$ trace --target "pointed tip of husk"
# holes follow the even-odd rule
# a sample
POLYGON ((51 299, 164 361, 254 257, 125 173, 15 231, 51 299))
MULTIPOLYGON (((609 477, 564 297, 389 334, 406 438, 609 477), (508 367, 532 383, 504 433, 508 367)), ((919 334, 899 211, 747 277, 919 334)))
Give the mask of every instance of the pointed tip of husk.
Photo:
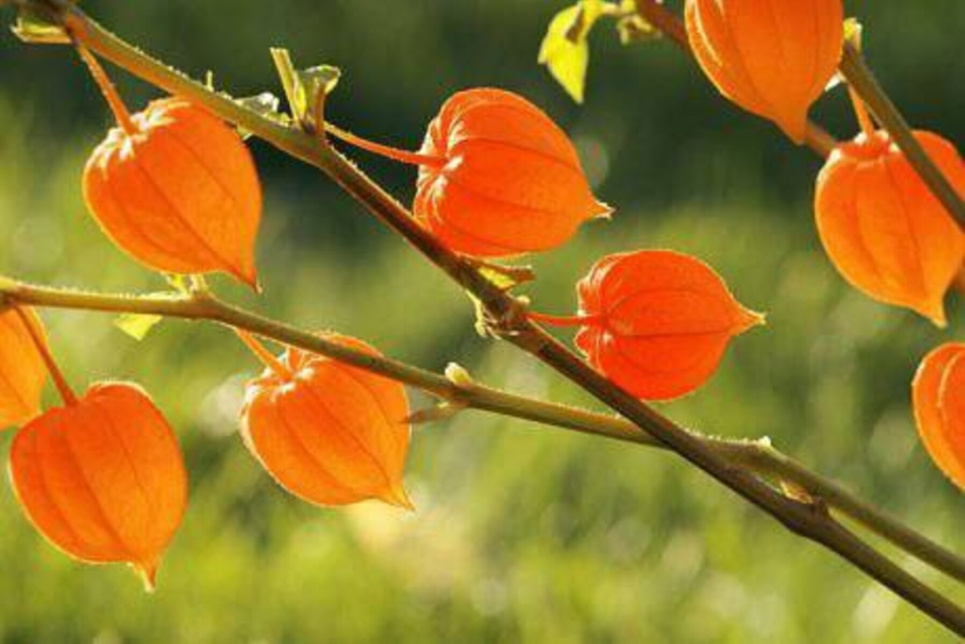
POLYGON ((948 321, 943 299, 936 302, 926 303, 920 306, 913 308, 916 312, 930 320, 938 329, 945 329, 948 325, 948 321))
POLYGON ((802 145, 806 143, 808 124, 808 108, 801 112, 796 112, 792 114, 774 116, 773 119, 775 123, 785 134, 791 141, 797 145, 802 145))
POLYGON ((613 216, 617 209, 604 202, 597 200, 596 204, 598 208, 591 218, 592 219, 612 220, 613 216))
POLYGON ((394 484, 380 499, 390 505, 412 512, 416 510, 415 506, 401 482, 394 484))
POLYGON ((157 586, 157 575, 160 562, 157 560, 131 564, 143 583, 145 592, 149 593, 155 593, 157 586))
POLYGON ((735 328, 735 334, 741 334, 757 326, 767 326, 768 322, 766 313, 758 312, 747 308, 741 307, 735 328))
POLYGON ((245 285, 249 287, 254 293, 260 295, 263 290, 259 280, 256 268, 253 265, 245 268, 233 268, 229 271, 231 275, 235 277, 245 285))

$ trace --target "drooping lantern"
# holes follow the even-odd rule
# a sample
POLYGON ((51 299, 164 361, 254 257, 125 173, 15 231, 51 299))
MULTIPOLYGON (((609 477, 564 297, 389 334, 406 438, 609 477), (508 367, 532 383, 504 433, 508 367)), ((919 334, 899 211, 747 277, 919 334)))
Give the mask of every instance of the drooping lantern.
POLYGON ((744 109, 775 122, 794 142, 801 143, 805 140, 808 113, 812 104, 820 97, 835 74, 842 55, 844 36, 844 13, 842 0, 687 0, 685 8, 686 27, 691 47, 702 69, 722 94, 744 109))
MULTIPOLYGON (((245 403, 241 412, 241 432, 247 447, 282 487, 302 499, 317 505, 345 505, 369 499, 379 499, 389 504, 411 509, 412 505, 403 486, 403 471, 410 438, 409 409, 404 387, 399 383, 326 358, 289 347, 281 357, 275 357, 248 334, 238 334, 266 364, 265 372, 246 386, 245 403)), ((326 339, 366 352, 378 354, 372 347, 356 339, 327 333, 326 339)))
POLYGON ((530 314, 537 321, 581 327, 575 341, 592 366, 632 394, 645 400, 668 400, 688 394, 703 385, 716 370, 730 341, 752 327, 763 323, 763 316, 747 309, 737 302, 720 276, 704 263, 694 258, 677 252, 648 250, 607 256, 595 264, 578 286, 579 314, 571 318, 557 318, 540 314, 530 314))

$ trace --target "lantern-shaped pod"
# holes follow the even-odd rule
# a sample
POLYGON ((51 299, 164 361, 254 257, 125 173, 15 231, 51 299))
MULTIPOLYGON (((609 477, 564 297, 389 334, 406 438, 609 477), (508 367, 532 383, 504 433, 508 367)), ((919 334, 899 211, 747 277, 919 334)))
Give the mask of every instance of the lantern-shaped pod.
POLYGON ((607 215, 612 211, 593 196, 574 147, 564 132, 540 109, 516 94, 494 89, 473 89, 453 95, 430 125, 420 154, 439 159, 437 164, 421 165, 413 211, 418 221, 454 251, 473 257, 506 257, 554 248, 569 240, 584 221, 607 215))
POLYGON ((40 414, 42 391, 47 378, 47 371, 43 357, 37 348, 36 342, 45 342, 45 333, 39 319, 30 308, 10 308, 0 312, 0 428, 22 424, 40 414))
POLYGON ((650 400, 667 400, 690 393, 706 382, 717 368, 731 339, 763 321, 763 316, 746 309, 736 301, 721 278, 707 265, 692 257, 671 251, 641 251, 608 256, 597 263, 578 285, 580 316, 585 324, 576 337, 576 344, 586 355, 592 366, 635 396, 650 400))
POLYGON ((702 69, 722 94, 746 110, 773 121, 795 142, 803 143, 806 132, 808 111, 834 76, 842 55, 844 35, 843 0, 687 0, 685 11, 687 32, 692 49, 702 69))
MULTIPOLYGON (((409 407, 404 388, 401 384, 326 358, 290 348, 279 359, 279 364, 248 384, 241 419, 242 435, 249 449, 282 487, 302 499, 318 505, 344 505, 372 498, 407 508, 412 507, 401 481, 410 438, 409 407)), ((377 356, 374 349, 361 341, 328 333, 325 338, 377 356)))
POLYGON ((130 131, 120 126, 113 128, 89 159, 84 174, 84 193, 90 211, 110 239, 135 259, 154 270, 178 274, 227 272, 253 287, 257 281, 253 254, 263 206, 261 187, 251 155, 238 133, 207 111, 178 97, 153 101, 145 110, 130 117, 130 131))
MULTIPOLYGON (((815 202, 816 221, 821 240, 831 261, 846 280, 859 290, 882 302, 912 309, 941 326, 945 325, 944 296, 965 259, 965 234, 917 174, 905 156, 883 131, 871 137, 861 134, 852 142, 841 144, 831 155, 818 178, 815 202)), ((914 135, 961 195, 965 196, 965 167, 954 146, 935 134, 919 131, 914 135)))
POLYGON ((948 343, 930 353, 922 362, 913 384, 913 401, 918 432, 929 454, 939 469, 961 489, 965 489, 965 343, 948 343))
POLYGON ((14 489, 30 520, 48 540, 71 556, 89 563, 130 562, 143 576, 147 585, 152 588, 161 557, 181 522, 187 499, 187 477, 175 434, 146 393, 136 385, 124 383, 94 384, 84 397, 64 407, 53 409, 23 427, 14 439, 10 455, 10 470, 14 489))

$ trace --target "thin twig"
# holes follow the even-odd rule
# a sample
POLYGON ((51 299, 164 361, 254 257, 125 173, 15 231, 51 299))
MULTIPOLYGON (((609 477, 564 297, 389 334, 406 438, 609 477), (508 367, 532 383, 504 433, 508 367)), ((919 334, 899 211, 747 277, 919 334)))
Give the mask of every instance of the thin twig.
MULTIPOLYGON (((656 0, 636 0, 637 12, 650 24, 667 37, 694 60, 685 26, 676 14, 656 0)), ((835 138, 815 122, 808 120, 804 143, 822 158, 827 158, 838 144, 835 138)))
POLYGON ((222 118, 241 125, 283 150, 321 169, 386 225, 396 231, 427 258, 482 303, 501 336, 537 358, 633 422, 638 427, 731 490, 773 517, 792 532, 830 549, 951 630, 965 636, 965 609, 925 584, 861 540, 830 516, 820 503, 801 502, 780 493, 745 470, 736 468, 702 441, 604 378, 558 341, 520 314, 518 300, 508 295, 417 224, 409 212, 347 160, 306 133, 275 124, 179 74, 101 28, 67 0, 34 0, 31 4, 42 3, 72 36, 95 52, 169 92, 179 94, 208 108, 222 118))
MULTIPOLYGON (((325 356, 420 389, 446 401, 460 406, 663 450, 663 446, 625 419, 512 394, 471 381, 460 382, 446 376, 327 341, 323 337, 293 328, 239 307, 229 305, 207 291, 197 291, 194 296, 176 294, 166 295, 131 296, 58 289, 0 280, 0 304, 95 311, 110 313, 151 315, 219 323, 243 334, 256 333, 264 338, 325 356)), ((965 583, 965 562, 961 558, 873 506, 857 498, 839 485, 809 470, 764 441, 731 440, 694 434, 732 463, 780 483, 791 484, 824 501, 831 509, 860 524, 907 552, 965 583)))
POLYGON ((858 49, 851 43, 846 42, 840 69, 847 82, 860 97, 904 154, 908 161, 935 196, 955 219, 961 228, 965 231, 965 201, 948 179, 929 156, 918 140, 904 117, 879 83, 858 49))
MULTIPOLYGON (((899 147, 922 180, 956 220, 965 230, 965 201, 927 154, 912 132, 906 120, 877 80, 861 54, 852 44, 845 42, 840 70, 848 83, 861 98, 899 147)), ((637 11, 646 20, 692 57, 692 53, 684 24, 675 13, 655 0, 636 0, 637 11)), ((821 157, 826 159, 837 145, 837 140, 812 121, 808 121, 806 144, 821 157)))

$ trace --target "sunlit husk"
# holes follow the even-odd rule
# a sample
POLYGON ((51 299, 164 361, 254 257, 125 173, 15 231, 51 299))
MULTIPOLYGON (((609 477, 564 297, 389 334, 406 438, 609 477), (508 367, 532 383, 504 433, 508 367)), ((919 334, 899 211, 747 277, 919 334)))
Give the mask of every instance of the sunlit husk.
POLYGON ((139 132, 131 136, 115 127, 89 159, 84 174, 84 192, 88 207, 107 235, 129 255, 153 270, 179 274, 225 272, 254 287, 257 281, 254 252, 262 211, 261 187, 251 155, 237 133, 208 112, 176 97, 155 101, 131 119, 139 132))
POLYGON ((544 112, 516 94, 494 89, 475 89, 459 93, 450 98, 430 126, 420 153, 441 159, 438 165, 425 165, 420 170, 414 208, 416 219, 453 250, 474 257, 505 257, 554 248, 568 241, 584 221, 609 214, 610 209, 593 196, 574 147, 568 138, 544 112))
POLYGON ((687 0, 685 11, 687 32, 692 49, 702 69, 722 94, 746 110, 773 121, 794 141, 800 143, 805 139, 809 108, 822 94, 836 72, 842 53, 844 33, 843 0, 687 0))
POLYGON ((42 357, 25 323, 25 317, 33 327, 39 339, 44 342, 45 332, 39 319, 30 308, 21 308, 19 312, 11 308, 0 313, 0 428, 22 424, 40 414, 43 388, 47 378, 47 370, 42 357))
MULTIPOLYGON (((280 374, 271 369, 247 385, 245 404, 241 413, 241 429, 246 445, 282 487, 306 501, 320 505, 344 505, 368 499, 380 499, 390 504, 408 508, 412 507, 402 483, 405 460, 410 438, 408 400, 401 384, 325 358, 290 349, 279 358, 289 373, 280 374)), ((328 339, 374 354, 375 350, 360 341, 342 336, 328 335, 328 339)))
POLYGON ((931 458, 943 473, 961 489, 965 489, 965 344, 951 343, 942 346, 930 353, 922 362, 913 384, 913 399, 916 422, 919 434, 931 458))
POLYGON ((690 393, 706 382, 716 370, 731 339, 763 321, 763 317, 741 306, 732 296, 724 282, 709 266, 689 256, 669 251, 641 251, 609 256, 596 264, 578 286, 581 315, 590 322, 577 334, 576 343, 594 367, 635 396, 649 400, 668 400, 690 393))
MULTIPOLYGON (((920 178, 902 153, 882 131, 870 138, 862 134, 853 142, 840 145, 828 160, 817 181, 815 204, 816 221, 821 240, 831 261, 846 280, 867 295, 885 303, 910 308, 941 326, 945 325, 944 297, 965 259, 965 234, 920 178)), ((965 165, 952 145, 937 135, 926 132, 916 132, 915 136, 961 194, 965 196, 965 165)))
POLYGON ((187 478, 176 436, 150 398, 136 385, 123 383, 95 384, 76 404, 53 409, 23 427, 13 441, 10 456, 10 472, 16 494, 32 523, 50 542, 74 558, 91 563, 128 562, 140 571, 147 583, 152 586, 163 553, 181 523, 187 500, 187 478))

